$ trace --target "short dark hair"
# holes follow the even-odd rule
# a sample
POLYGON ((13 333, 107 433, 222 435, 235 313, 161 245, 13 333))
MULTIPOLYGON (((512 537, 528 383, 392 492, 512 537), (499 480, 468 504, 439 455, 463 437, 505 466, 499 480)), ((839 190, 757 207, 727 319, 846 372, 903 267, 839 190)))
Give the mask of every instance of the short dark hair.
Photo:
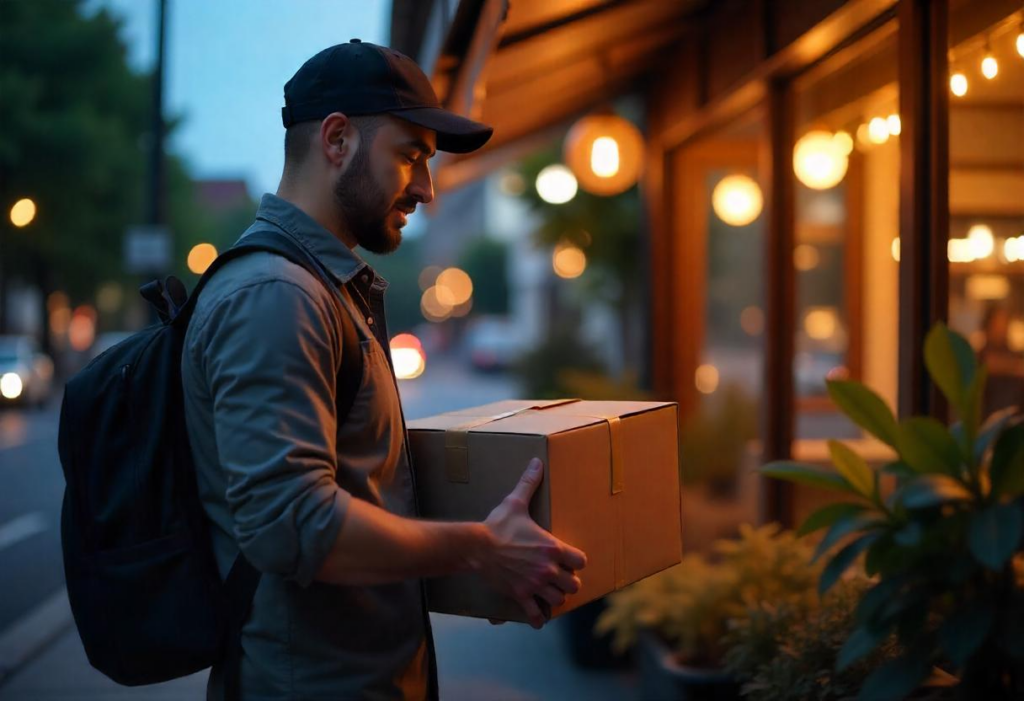
MULTIPOLYGON (((295 124, 286 129, 284 144, 286 170, 291 170, 301 165, 309 155, 314 135, 319 132, 322 120, 313 120, 295 124)), ((385 122, 384 115, 379 114, 355 116, 351 118, 352 123, 359 132, 361 141, 367 144, 372 143, 377 131, 385 122)))

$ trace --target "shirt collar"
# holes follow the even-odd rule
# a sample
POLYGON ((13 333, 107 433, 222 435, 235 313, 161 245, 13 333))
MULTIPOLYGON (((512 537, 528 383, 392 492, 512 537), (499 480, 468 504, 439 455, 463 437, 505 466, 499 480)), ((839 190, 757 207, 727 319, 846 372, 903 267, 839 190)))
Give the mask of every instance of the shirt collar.
POLYGON ((265 193, 262 198, 255 218, 272 223, 294 237, 314 254, 340 283, 347 283, 360 272, 365 269, 373 278, 377 277, 371 267, 356 253, 301 209, 290 202, 271 193, 265 193))

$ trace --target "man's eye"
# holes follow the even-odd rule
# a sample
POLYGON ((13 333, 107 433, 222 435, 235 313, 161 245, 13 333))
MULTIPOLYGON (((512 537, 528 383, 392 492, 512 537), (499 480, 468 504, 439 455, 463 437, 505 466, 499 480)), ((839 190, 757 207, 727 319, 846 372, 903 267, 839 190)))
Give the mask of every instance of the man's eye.
POLYGON ((408 155, 403 155, 404 160, 409 164, 411 165, 415 163, 417 159, 413 157, 408 155))

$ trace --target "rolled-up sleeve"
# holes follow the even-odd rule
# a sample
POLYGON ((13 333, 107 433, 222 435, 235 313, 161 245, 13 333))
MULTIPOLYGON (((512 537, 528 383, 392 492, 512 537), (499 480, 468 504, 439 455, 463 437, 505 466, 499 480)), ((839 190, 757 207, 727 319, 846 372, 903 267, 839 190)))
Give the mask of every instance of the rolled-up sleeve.
POLYGON ((351 495, 336 483, 336 372, 341 345, 323 303, 293 281, 270 279, 248 284, 219 300, 205 319, 191 351, 204 372, 214 406, 214 426, 218 456, 227 481, 226 500, 233 522, 234 534, 244 555, 258 570, 279 574, 307 587, 327 557, 341 527, 351 495))

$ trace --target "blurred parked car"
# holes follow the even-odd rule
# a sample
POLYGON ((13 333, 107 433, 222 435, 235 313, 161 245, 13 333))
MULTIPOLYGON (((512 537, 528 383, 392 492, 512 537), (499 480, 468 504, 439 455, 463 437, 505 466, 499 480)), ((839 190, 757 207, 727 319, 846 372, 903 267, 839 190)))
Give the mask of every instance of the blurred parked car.
POLYGON ((8 404, 13 403, 36 407, 43 407, 51 396, 54 373, 54 363, 50 357, 39 351, 36 341, 31 336, 0 336, 0 403, 8 404))
POLYGON ((496 372, 510 369, 519 359, 525 350, 521 331, 512 323, 500 317, 482 317, 475 320, 466 333, 465 342, 471 363, 475 369, 487 372, 492 371, 496 372))

